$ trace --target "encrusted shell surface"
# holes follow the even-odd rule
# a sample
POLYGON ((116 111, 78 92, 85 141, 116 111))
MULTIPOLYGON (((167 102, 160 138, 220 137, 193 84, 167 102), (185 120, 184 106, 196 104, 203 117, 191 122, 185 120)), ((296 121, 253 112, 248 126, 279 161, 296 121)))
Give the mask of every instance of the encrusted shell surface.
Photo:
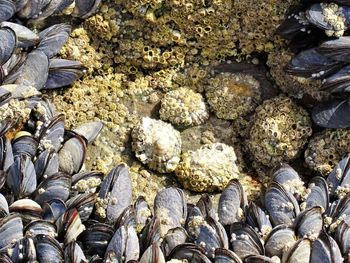
POLYGON ((250 138, 248 144, 251 153, 255 160, 269 167, 276 165, 282 162, 287 162, 297 158, 301 150, 312 133, 310 116, 304 109, 293 102, 290 98, 284 97, 277 97, 266 101, 256 109, 253 124, 250 131, 250 138))
POLYGON ((223 143, 215 143, 204 145, 199 149, 195 151, 190 151, 183 154, 182 159, 175 171, 176 175, 185 188, 198 192, 211 192, 219 190, 223 190, 231 179, 238 178, 239 174, 238 168, 235 162, 237 159, 233 148, 223 143))
POLYGON ((173 172, 180 160, 181 146, 182 145, 180 133, 172 127, 172 125, 159 120, 152 119, 148 117, 144 117, 132 131, 132 148, 137 158, 144 164, 146 164, 150 168, 161 173, 173 172))
POLYGON ((319 172, 325 176, 329 174, 333 168, 341 159, 346 153, 350 152, 350 147, 349 143, 350 137, 350 129, 339 129, 335 130, 326 130, 322 132, 317 134, 313 137, 311 139, 305 152, 305 162, 310 168, 319 172))
POLYGON ((200 125, 206 120, 207 120, 209 116, 205 103, 201 94, 195 92, 189 88, 181 87, 181 88, 168 92, 161 101, 160 118, 165 121, 168 121, 175 125, 188 126, 200 125))
POLYGON ((250 75, 238 73, 230 73, 224 72, 210 79, 206 88, 206 96, 209 104, 218 118, 230 120, 234 120, 251 112, 252 112, 259 103, 261 99, 260 95, 260 85, 258 81, 250 75))

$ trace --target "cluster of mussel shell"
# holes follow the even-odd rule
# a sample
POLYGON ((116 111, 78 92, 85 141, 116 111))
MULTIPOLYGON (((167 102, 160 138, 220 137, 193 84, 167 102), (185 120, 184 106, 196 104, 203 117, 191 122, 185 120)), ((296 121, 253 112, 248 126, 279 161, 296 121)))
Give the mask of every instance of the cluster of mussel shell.
POLYGON ((134 203, 132 196, 132 183, 127 165, 119 164, 107 175, 94 171, 86 171, 83 167, 87 145, 97 137, 102 127, 100 122, 86 123, 71 131, 65 130, 63 116, 55 113, 51 105, 42 103, 42 107, 47 109, 43 117, 43 110, 33 109, 29 119, 22 130, 14 134, 10 120, 1 121, 0 130, 0 188, 0 262, 138 262, 248 262, 349 262, 350 255, 350 155, 341 160, 327 177, 313 177, 307 185, 297 172, 286 164, 276 167, 272 173, 270 184, 262 191, 260 200, 248 201, 245 190, 238 180, 232 180, 221 194, 217 206, 206 193, 194 204, 188 203, 184 192, 176 187, 162 188, 156 195, 152 210, 143 196, 139 196, 134 203))
POLYGON ((287 73, 297 76, 305 78, 322 80, 321 91, 329 92, 332 96, 331 100, 316 105, 313 110, 312 117, 315 123, 321 127, 332 128, 344 128, 350 126, 350 102, 348 98, 348 94, 350 85, 350 36, 347 34, 350 27, 350 1, 346 0, 335 0, 333 1, 304 1, 305 8, 301 11, 296 12, 290 15, 279 28, 279 33, 284 37, 289 40, 291 49, 297 53, 292 59, 285 69, 287 73))

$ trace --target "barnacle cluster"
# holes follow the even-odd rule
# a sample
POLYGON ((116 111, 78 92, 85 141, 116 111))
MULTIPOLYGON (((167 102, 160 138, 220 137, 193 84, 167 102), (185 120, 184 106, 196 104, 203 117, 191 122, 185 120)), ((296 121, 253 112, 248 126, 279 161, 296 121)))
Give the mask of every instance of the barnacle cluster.
POLYGON ((168 121, 175 125, 186 126, 194 125, 198 125, 202 123, 209 118, 209 114, 206 108, 204 100, 201 94, 195 92, 190 89, 182 87, 173 91, 168 92, 161 101, 160 118, 165 121, 168 121))
POLYGON ((182 154, 181 161, 175 171, 178 180, 182 183, 184 188, 187 189, 198 192, 211 192, 219 190, 223 190, 231 179, 238 178, 239 172, 236 162, 237 158, 233 148, 223 143, 214 143, 210 144, 204 145, 199 149, 195 151, 190 151, 182 154))
POLYGON ((270 73, 273 79, 281 90, 286 93, 290 96, 297 98, 302 98, 306 93, 312 97, 317 100, 322 100, 328 96, 329 96, 329 93, 320 90, 321 84, 321 80, 308 79, 306 78, 290 75, 285 73, 284 69, 285 67, 293 57, 293 53, 284 49, 279 49, 271 52, 268 56, 267 64, 270 68, 270 73))
POLYGON ((159 120, 152 119, 148 117, 144 117, 132 131, 132 147, 137 157, 142 163, 147 165, 148 167, 161 173, 171 172, 174 171, 180 160, 181 146, 182 145, 180 133, 169 124, 159 120))
POLYGON ((345 154, 350 152, 350 129, 338 129, 336 130, 326 130, 319 133, 312 137, 305 152, 305 161, 308 166, 312 169, 317 171, 323 175, 326 176, 341 159, 345 154))
POLYGON ((206 88, 206 96, 209 104, 218 118, 230 120, 234 120, 247 114, 253 111, 260 101, 260 85, 258 81, 252 77, 252 76, 240 73, 235 74, 233 73, 222 73, 210 79, 206 88))
POLYGON ((328 36, 332 36, 339 37, 343 35, 345 30, 346 30, 346 19, 343 13, 343 8, 334 3, 322 3, 320 4, 322 11, 322 13, 324 17, 324 21, 333 29, 326 30, 325 32, 328 36))
POLYGON ((251 153, 255 160, 265 165, 270 167, 282 162, 287 162, 293 160, 300 154, 301 150, 306 143, 312 132, 310 118, 307 112, 301 107, 296 104, 288 97, 277 97, 272 99, 264 101, 256 110, 253 124, 251 128, 249 141, 247 142, 251 153))

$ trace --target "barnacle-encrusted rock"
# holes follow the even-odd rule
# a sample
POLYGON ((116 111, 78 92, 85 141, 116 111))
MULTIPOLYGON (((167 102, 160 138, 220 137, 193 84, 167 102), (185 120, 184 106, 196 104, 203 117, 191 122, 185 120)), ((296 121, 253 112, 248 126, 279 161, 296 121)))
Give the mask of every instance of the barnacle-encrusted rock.
POLYGON ((336 130, 326 130, 319 133, 312 137, 305 152, 305 160, 307 165, 311 168, 319 172, 324 176, 328 175, 333 168, 341 159, 344 155, 350 152, 350 129, 338 129, 336 130))
POLYGON ((199 149, 195 151, 190 151, 182 154, 182 159, 175 171, 176 175, 181 183, 182 183, 185 189, 189 189, 198 192, 211 192, 224 189, 229 181, 234 178, 238 178, 239 172, 236 162, 237 158, 233 148, 223 143, 215 143, 204 145, 199 149))
POLYGON ((282 49, 280 50, 275 50, 269 54, 267 64, 270 68, 270 72, 272 77, 276 83, 279 88, 290 96, 297 98, 302 98, 304 94, 308 94, 312 97, 317 100, 322 100, 328 97, 330 95, 326 92, 320 90, 322 84, 321 80, 309 79, 286 74, 284 70, 285 67, 293 57, 293 53, 282 49))
POLYGON ((192 125, 199 125, 205 121, 209 116, 205 103, 201 94, 195 92, 190 89, 182 87, 176 90, 168 92, 161 101, 160 118, 165 121, 168 121, 175 125, 189 126, 192 125))
POLYGON ((301 107, 295 104, 290 98, 284 97, 277 97, 272 99, 264 101, 256 110, 254 117, 254 121, 250 131, 250 137, 248 144, 251 153, 255 160, 267 166, 271 167, 281 162, 287 162, 293 160, 299 155, 302 148, 306 143, 309 136, 311 136, 312 131, 310 118, 307 112, 301 107))
POLYGON ((132 131, 132 148, 135 153, 137 158, 144 164, 148 165, 148 167, 161 173, 165 173, 174 171, 180 160, 181 146, 182 145, 181 140, 180 133, 171 126, 172 125, 159 120, 155 120, 145 116, 140 122, 132 131))
POLYGON ((254 110, 254 109, 258 104, 260 100, 260 85, 258 81, 249 75, 238 73, 239 74, 229 73, 222 73, 208 81, 208 86, 206 89, 206 94, 208 102, 218 118, 230 120, 234 120, 241 116, 243 116, 254 110))

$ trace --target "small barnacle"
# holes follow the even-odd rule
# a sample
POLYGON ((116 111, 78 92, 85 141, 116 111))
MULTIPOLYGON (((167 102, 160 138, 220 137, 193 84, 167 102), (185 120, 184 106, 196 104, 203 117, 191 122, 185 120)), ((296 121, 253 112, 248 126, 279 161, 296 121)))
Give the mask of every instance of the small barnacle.
POLYGON ((148 117, 146 117, 141 119, 141 120, 132 131, 132 148, 135 153, 137 158, 144 164, 148 165, 148 167, 161 173, 165 173, 174 171, 180 159, 181 147, 182 143, 181 140, 180 133, 169 124, 159 120, 152 119, 148 117))
POLYGON ((218 118, 230 120, 234 120, 247 114, 253 111, 260 101, 260 85, 258 81, 249 75, 238 73, 239 74, 229 73, 222 73, 208 80, 208 84, 205 88, 208 102, 218 118))
POLYGON ((307 112, 301 107, 295 104, 292 100, 287 97, 278 97, 264 101, 256 110, 253 123, 250 132, 250 137, 248 143, 250 151, 255 160, 267 166, 271 167, 282 162, 287 162, 297 158, 300 153, 303 146, 307 143, 307 139, 311 136, 312 131, 310 118, 307 112))
POLYGON ((161 101, 160 118, 165 121, 168 121, 175 125, 187 126, 194 125, 199 125, 203 123, 209 116, 204 100, 201 94, 195 92, 190 89, 182 87, 173 91, 168 92, 161 101))
POLYGON ((233 148, 223 143, 215 143, 204 145, 199 149, 195 151, 190 151, 183 154, 181 161, 175 171, 177 177, 183 185, 185 189, 189 189, 198 192, 211 192, 224 189, 230 180, 239 176, 239 171, 236 162, 237 158, 233 148))

